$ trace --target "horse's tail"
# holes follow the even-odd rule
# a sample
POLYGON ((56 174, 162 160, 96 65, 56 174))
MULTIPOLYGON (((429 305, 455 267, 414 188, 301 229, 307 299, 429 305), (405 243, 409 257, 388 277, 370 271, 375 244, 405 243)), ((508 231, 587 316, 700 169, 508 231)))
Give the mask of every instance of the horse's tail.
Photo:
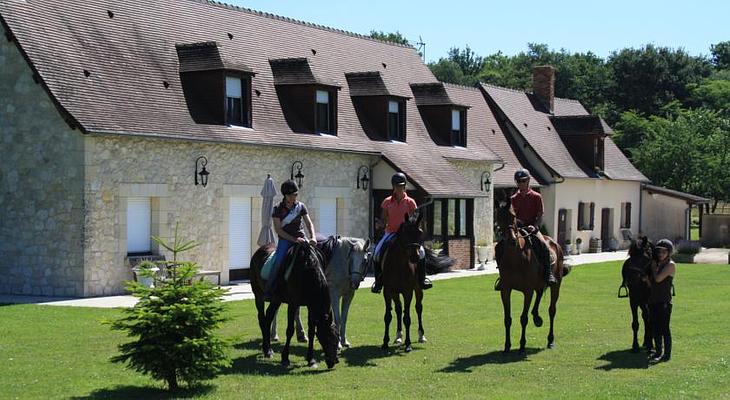
POLYGON ((431 275, 435 274, 449 271, 451 267, 456 263, 456 260, 448 256, 435 253, 432 249, 426 248, 426 253, 425 262, 426 270, 427 274, 431 275))

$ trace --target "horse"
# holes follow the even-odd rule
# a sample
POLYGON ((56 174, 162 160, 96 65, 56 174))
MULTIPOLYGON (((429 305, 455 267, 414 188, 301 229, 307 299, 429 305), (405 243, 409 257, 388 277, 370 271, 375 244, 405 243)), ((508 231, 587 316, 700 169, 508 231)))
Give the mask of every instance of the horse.
MULTIPOLYGON (((544 279, 544 270, 534 251, 527 243, 528 233, 522 233, 517 227, 515 214, 509 202, 501 202, 497 214, 497 224, 501 232, 502 239, 497 245, 495 251, 501 285, 501 296, 504 312, 505 340, 504 353, 508 353, 511 348, 510 329, 512 321, 510 303, 512 289, 522 292, 524 296, 523 310, 520 319, 521 327, 520 352, 524 353, 526 344, 525 332, 528 321, 528 313, 532 300, 533 295, 536 294, 536 299, 531 312, 535 326, 540 327, 544 323, 539 314, 539 306, 547 284, 544 279)), ((564 256, 561 248, 551 237, 545 236, 551 252, 551 260, 554 256, 553 274, 558 282, 550 286, 550 303, 549 308, 550 326, 547 342, 547 348, 554 348, 554 321, 562 278, 569 273, 569 267, 564 264, 564 256)), ((533 240, 539 240, 536 236, 533 240)))
POLYGON ((419 344, 426 342, 422 319, 423 304, 422 306, 423 292, 417 281, 416 264, 420 261, 419 256, 420 243, 423 233, 419 226, 423 214, 417 213, 417 218, 410 217, 406 213, 405 220, 400 226, 395 239, 387 248, 382 255, 382 271, 383 293, 385 304, 385 313, 384 317, 385 329, 381 350, 388 351, 390 338, 389 333, 389 328, 392 317, 392 303, 395 303, 395 308, 397 320, 397 334, 395 343, 400 344, 402 340, 402 322, 405 326, 406 333, 405 344, 405 353, 412 350, 410 335, 410 306, 414 293, 416 298, 415 307, 418 319, 419 344), (404 297, 401 305, 400 296, 404 297))
POLYGON ((629 257, 623 264, 621 271, 622 279, 622 283, 619 289, 619 297, 629 297, 630 307, 632 315, 632 322, 631 326, 633 333, 632 352, 638 352, 640 348, 637 337, 639 326, 637 311, 641 309, 641 316, 644 323, 644 330, 643 347, 649 352, 653 350, 652 339, 651 322, 649 316, 648 301, 650 293, 650 285, 647 279, 651 274, 651 269, 656 261, 653 256, 654 247, 647 237, 643 236, 633 241, 628 251, 629 257), (625 295, 620 294, 622 288, 629 292, 625 295))
POLYGON ((285 344, 282 354, 281 364, 286 367, 290 366, 289 351, 291 339, 294 333, 294 322, 296 311, 299 306, 306 306, 308 310, 308 351, 306 357, 309 367, 317 368, 313 350, 315 334, 323 349, 327 367, 332 368, 339 362, 337 357, 339 334, 333 320, 329 290, 326 278, 322 269, 323 259, 319 251, 307 243, 292 245, 282 265, 287 265, 294 259, 289 278, 286 282, 279 282, 268 307, 264 313, 264 293, 265 282, 261 275, 261 269, 266 259, 275 249, 271 244, 260 247, 252 256, 250 273, 252 289, 258 314, 258 320, 263 340, 263 353, 266 358, 274 357, 271 347, 271 324, 276 312, 282 303, 288 303, 288 321, 285 344))
POLYGON ((339 331, 339 347, 349 348, 351 344, 346 337, 346 328, 349 309, 356 291, 367 273, 368 259, 368 250, 370 246, 370 240, 347 237, 338 237, 334 245, 331 258, 325 269, 325 273, 328 283, 331 302, 335 323, 339 331))

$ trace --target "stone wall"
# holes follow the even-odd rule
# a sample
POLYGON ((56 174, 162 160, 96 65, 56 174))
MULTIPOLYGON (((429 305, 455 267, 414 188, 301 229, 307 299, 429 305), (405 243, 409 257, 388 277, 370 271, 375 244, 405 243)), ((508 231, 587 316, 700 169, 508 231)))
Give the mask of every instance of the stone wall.
POLYGON ((205 269, 221 270, 223 283, 228 282, 228 222, 230 197, 247 197, 251 199, 251 252, 257 248, 256 241, 261 225, 261 199, 259 193, 268 174, 272 175, 277 187, 290 176, 292 162, 299 160, 303 163, 304 184, 299 193, 299 200, 307 204, 316 229, 318 225, 319 198, 337 198, 337 234, 359 237, 368 236, 369 193, 355 188, 355 180, 358 166, 372 162, 370 156, 232 144, 200 143, 132 137, 90 135, 86 141, 86 237, 84 258, 86 266, 85 294, 90 296, 122 293, 124 280, 132 279, 131 273, 125 263, 126 249, 126 201, 128 197, 148 197, 152 199, 152 234, 170 240, 177 222, 180 236, 200 242, 200 246, 186 253, 183 258, 197 262, 205 269), (207 187, 194 186, 194 162, 200 154, 208 158, 207 170, 210 174, 207 187))
POLYGON ((452 269, 470 269, 474 267, 475 261, 475 250, 470 239, 449 239, 447 242, 447 254, 456 260, 456 264, 452 266, 452 269))
POLYGON ((83 134, 69 128, 42 87, 34 81, 32 71, 13 42, 6 41, 3 30, 0 42, 0 144, 3 162, 0 171, 0 293, 37 295, 72 296, 83 295, 83 191, 84 173, 83 166, 83 134))
MULTIPOLYGON (((489 187, 489 191, 485 191, 485 197, 474 198, 474 233, 475 243, 483 242, 487 243, 487 246, 492 247, 493 239, 493 187, 489 187)), ((491 173, 493 166, 491 163, 483 162, 459 161, 451 160, 451 162, 457 169, 464 176, 468 182, 472 183, 474 188, 480 188, 480 182, 481 176, 484 171, 488 171, 491 173)))

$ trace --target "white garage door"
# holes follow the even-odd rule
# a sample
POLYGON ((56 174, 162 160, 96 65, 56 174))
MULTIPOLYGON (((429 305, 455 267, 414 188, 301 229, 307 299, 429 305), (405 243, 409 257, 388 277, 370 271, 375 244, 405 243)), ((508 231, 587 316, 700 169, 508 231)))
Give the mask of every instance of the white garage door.
POLYGON ((234 269, 249 268, 251 253, 251 202, 250 198, 230 198, 229 221, 229 268, 234 269))
POLYGON ((336 225, 337 218, 336 198, 320 198, 319 217, 319 226, 314 228, 318 229, 318 233, 326 237, 332 235, 336 235, 337 226, 336 225))
POLYGON ((150 198, 146 197, 139 197, 135 198, 128 198, 127 209, 127 253, 137 253, 150 252, 150 247, 151 207, 150 198))

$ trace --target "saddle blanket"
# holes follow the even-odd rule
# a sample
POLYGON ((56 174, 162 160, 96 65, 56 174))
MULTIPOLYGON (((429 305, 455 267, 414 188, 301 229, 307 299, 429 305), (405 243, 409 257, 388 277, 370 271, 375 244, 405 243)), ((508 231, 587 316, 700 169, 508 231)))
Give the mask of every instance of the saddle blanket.
MULTIPOLYGON (((274 264, 276 252, 272 252, 266 259, 262 267, 261 272, 261 277, 265 280, 269 280, 274 264)), ((289 281, 288 280, 292 267, 294 263, 294 258, 293 256, 291 262, 285 266, 285 280, 289 281)))

